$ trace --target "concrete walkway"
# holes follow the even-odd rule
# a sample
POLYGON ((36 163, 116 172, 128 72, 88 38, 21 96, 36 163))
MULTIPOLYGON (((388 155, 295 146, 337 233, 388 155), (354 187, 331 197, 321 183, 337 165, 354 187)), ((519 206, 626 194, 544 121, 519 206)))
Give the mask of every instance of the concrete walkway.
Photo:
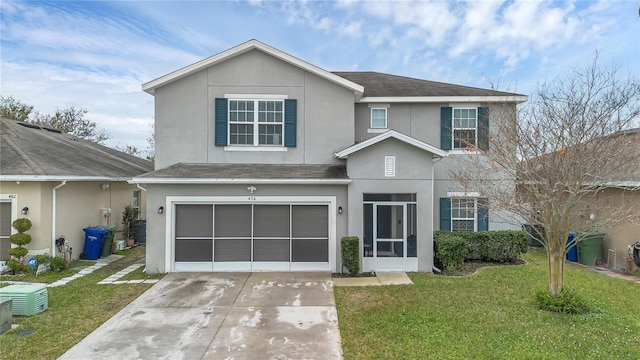
POLYGON ((164 278, 64 354, 60 359, 293 359, 343 359, 331 275, 327 273, 171 273, 164 278))
POLYGON ((405 272, 385 272, 377 271, 373 277, 357 277, 337 278, 333 278, 334 286, 368 286, 391 285, 409 285, 413 284, 411 280, 405 272))
POLYGON ((106 257, 97 259, 95 264, 82 269, 77 273, 71 276, 66 277, 47 285, 47 287, 55 287, 65 285, 71 281, 89 274, 123 257, 124 256, 112 254, 106 257))

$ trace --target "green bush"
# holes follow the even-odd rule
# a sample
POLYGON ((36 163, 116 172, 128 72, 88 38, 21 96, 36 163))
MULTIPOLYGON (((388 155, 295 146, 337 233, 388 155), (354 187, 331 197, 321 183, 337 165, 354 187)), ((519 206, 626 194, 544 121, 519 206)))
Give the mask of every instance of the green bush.
MULTIPOLYGON (((463 237, 467 244, 467 251, 465 255, 465 260, 478 260, 492 262, 512 262, 518 259, 522 253, 526 253, 528 248, 527 242, 528 240, 528 234, 524 231, 505 230, 505 231, 458 232, 454 232, 456 236, 463 237)), ((443 235, 452 234, 452 232, 437 231, 434 236, 436 239, 443 235)))
POLYGON ((571 314, 583 314, 589 312, 591 309, 587 301, 573 290, 566 287, 557 296, 553 296, 546 290, 541 290, 537 292, 535 297, 537 306, 542 310, 560 313, 571 314))
POLYGON ((354 275, 358 274, 360 271, 359 243, 359 237, 343 237, 341 240, 341 248, 342 262, 343 266, 347 268, 349 274, 354 275))
POLYGON ((57 257, 52 257, 50 260, 51 269, 55 272, 59 272, 66 269, 67 267, 67 262, 64 258, 56 256, 57 257))
POLYGON ((15 274, 21 273, 24 271, 25 267, 22 263, 14 259, 8 259, 6 262, 7 266, 9 266, 14 273, 15 274))
POLYGON ((21 259, 28 253, 28 249, 20 247, 16 247, 18 248, 12 248, 8 250, 9 255, 13 256, 19 259, 21 259))
POLYGON ((467 245, 464 238, 453 233, 449 233, 447 234, 442 234, 434 240, 436 260, 441 264, 445 273, 454 273, 459 266, 463 264, 467 250, 467 245))
POLYGON ((25 218, 19 218, 12 222, 12 227, 16 229, 19 233, 23 233, 31 229, 32 225, 32 223, 29 219, 25 218))
POLYGON ((30 234, 21 233, 18 233, 10 235, 10 240, 12 243, 20 246, 28 244, 31 242, 32 238, 30 234))

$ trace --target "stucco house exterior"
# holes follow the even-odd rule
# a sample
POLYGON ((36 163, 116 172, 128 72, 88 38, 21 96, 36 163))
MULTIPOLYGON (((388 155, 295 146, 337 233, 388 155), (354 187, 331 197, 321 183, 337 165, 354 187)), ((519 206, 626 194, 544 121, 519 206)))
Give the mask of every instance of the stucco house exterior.
POLYGON ((487 148, 492 118, 488 105, 500 103, 512 107, 527 100, 527 96, 372 72, 330 72, 254 39, 141 85, 143 90, 155 97, 156 171, 132 178, 131 182, 147 188, 147 272, 208 271, 297 271, 302 270, 341 271, 340 239, 345 236, 359 236, 363 271, 382 270, 433 271, 433 230, 473 230, 518 228, 489 212, 481 192, 462 189, 447 175, 461 155, 465 157, 470 143, 482 149, 487 148))
POLYGON ((23 217, 32 221, 32 227, 29 232, 32 236, 32 242, 26 246, 30 250, 27 256, 46 253, 55 256, 57 252, 55 240, 63 235, 67 243, 73 250, 71 255, 75 259, 82 253, 84 244, 84 228, 91 226, 121 227, 122 205, 133 204, 138 206, 140 214, 144 214, 145 194, 135 185, 126 182, 134 176, 151 171, 153 167, 151 162, 51 129, 12 120, 0 119, 0 261, 9 258, 8 250, 12 245, 8 238, 15 231, 10 224, 16 219, 23 217))

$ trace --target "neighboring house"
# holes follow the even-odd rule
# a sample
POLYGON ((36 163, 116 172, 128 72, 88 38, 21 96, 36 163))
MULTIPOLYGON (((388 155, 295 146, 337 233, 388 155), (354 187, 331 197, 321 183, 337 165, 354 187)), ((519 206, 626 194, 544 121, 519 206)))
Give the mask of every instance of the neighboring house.
POLYGON ((144 214, 144 193, 134 185, 126 183, 132 177, 152 170, 153 166, 150 162, 55 130, 12 120, 0 119, 0 261, 8 258, 8 250, 11 246, 9 236, 15 231, 10 224, 22 216, 32 221, 32 228, 28 233, 32 235, 32 242, 26 246, 29 250, 29 255, 46 253, 56 255, 55 239, 63 235, 73 250, 72 256, 77 259, 84 247, 84 228, 91 226, 120 227, 123 205, 137 202, 140 214, 144 214))
POLYGON ((433 271, 433 230, 477 230, 513 228, 487 212, 480 193, 464 191, 447 174, 470 142, 485 150, 492 119, 487 105, 505 102, 512 107, 528 98, 521 95, 370 72, 330 72, 257 41, 252 40, 144 84, 141 88, 155 97, 156 171, 133 178, 132 183, 147 187, 147 272, 197 271, 273 271, 306 270, 341 271, 340 238, 357 235, 361 240, 362 271, 382 269, 433 271))

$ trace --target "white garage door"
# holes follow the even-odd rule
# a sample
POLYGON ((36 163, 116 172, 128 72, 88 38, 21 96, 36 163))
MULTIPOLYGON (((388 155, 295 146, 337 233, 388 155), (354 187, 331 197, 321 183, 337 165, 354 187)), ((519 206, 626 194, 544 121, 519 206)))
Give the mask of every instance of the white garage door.
POLYGON ((174 212, 175 223, 173 241, 174 271, 253 271, 330 270, 329 261, 329 206, 322 204, 176 204, 174 212))

